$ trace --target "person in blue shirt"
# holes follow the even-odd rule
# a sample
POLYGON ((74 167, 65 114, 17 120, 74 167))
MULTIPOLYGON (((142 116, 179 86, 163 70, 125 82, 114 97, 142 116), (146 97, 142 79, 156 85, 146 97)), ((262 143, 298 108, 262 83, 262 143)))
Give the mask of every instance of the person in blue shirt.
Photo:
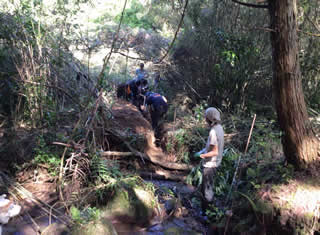
POLYGON ((139 79, 144 79, 148 78, 148 74, 146 70, 144 68, 144 63, 140 63, 140 68, 137 69, 135 73, 136 73, 136 78, 139 79))
POLYGON ((145 97, 146 95, 146 99, 145 102, 150 112, 150 113, 152 124, 153 129, 156 130, 158 126, 160 118, 161 120, 168 110, 168 106, 166 98, 158 93, 150 92, 146 92, 145 97))

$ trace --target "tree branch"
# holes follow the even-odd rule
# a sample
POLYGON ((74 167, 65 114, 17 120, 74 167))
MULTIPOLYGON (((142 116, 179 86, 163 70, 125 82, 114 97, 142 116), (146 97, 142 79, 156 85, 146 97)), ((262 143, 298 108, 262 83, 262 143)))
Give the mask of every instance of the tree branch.
POLYGON ((320 32, 320 28, 317 24, 316 26, 316 23, 312 21, 308 15, 306 15, 307 20, 315 27, 313 28, 316 28, 318 32, 320 32))
POLYGON ((320 37, 320 34, 316 34, 308 32, 304 32, 304 31, 298 29, 297 31, 307 35, 316 37, 320 37))
POLYGON ((168 49, 163 57, 158 61, 155 63, 161 63, 162 60, 167 56, 169 52, 172 48, 175 41, 177 37, 177 35, 182 25, 183 20, 184 18, 188 3, 188 0, 186 0, 186 1, 183 11, 178 27, 176 31, 173 39, 168 49))
MULTIPOLYGON (((104 72, 110 59, 111 55, 112 55, 115 44, 118 39, 118 37, 119 33, 123 18, 125 9, 127 4, 127 0, 125 0, 125 1, 121 15, 120 21, 118 25, 117 31, 114 38, 112 43, 110 52, 108 54, 103 60, 103 64, 102 69, 99 75, 97 84, 96 88, 98 88, 99 84, 101 84, 101 82, 103 78, 104 72)), ((99 88, 98 90, 100 90, 99 88)))
POLYGON ((260 5, 247 3, 241 2, 237 0, 232 0, 232 2, 234 2, 244 6, 255 8, 267 8, 270 6, 266 5, 260 5))
POLYGON ((116 53, 126 57, 127 58, 135 60, 145 61, 149 61, 149 59, 143 58, 141 58, 129 56, 119 51, 115 51, 112 53, 116 53))

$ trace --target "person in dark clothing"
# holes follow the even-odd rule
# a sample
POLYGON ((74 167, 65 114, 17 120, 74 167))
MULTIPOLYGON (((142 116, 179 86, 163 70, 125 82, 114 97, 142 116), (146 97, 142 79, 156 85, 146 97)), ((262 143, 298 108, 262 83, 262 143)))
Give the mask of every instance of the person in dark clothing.
POLYGON ((149 109, 151 118, 152 124, 153 129, 156 130, 158 126, 159 122, 160 119, 163 118, 163 117, 168 110, 168 106, 167 101, 165 97, 157 93, 151 92, 146 92, 145 97, 146 95, 146 99, 145 102, 149 109))
POLYGON ((140 96, 144 94, 145 94, 148 89, 148 82, 147 80, 142 78, 143 79, 134 79, 126 83, 126 96, 132 103, 133 104, 139 108, 139 110, 142 108, 140 107, 143 103, 143 102, 140 96))

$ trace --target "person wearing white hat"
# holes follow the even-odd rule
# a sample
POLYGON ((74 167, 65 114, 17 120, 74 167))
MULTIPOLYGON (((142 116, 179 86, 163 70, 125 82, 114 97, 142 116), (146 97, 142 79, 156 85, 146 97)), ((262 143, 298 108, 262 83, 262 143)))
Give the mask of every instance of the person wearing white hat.
POLYGON ((202 158, 203 179, 202 184, 202 192, 205 199, 204 206, 202 207, 207 207, 208 203, 213 201, 214 194, 213 190, 214 184, 214 178, 216 173, 216 169, 221 163, 223 154, 224 142, 224 131, 221 122, 220 112, 215 108, 211 107, 205 110, 205 117, 206 121, 211 128, 209 134, 205 148, 199 152, 194 155, 201 158, 202 158))

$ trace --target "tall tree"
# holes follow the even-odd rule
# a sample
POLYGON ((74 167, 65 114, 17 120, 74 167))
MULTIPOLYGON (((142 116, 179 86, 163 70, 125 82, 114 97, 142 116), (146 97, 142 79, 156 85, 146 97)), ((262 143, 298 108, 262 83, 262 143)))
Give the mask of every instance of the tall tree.
POLYGON ((266 6, 269 10, 271 25, 271 35, 273 66, 273 94, 279 123, 282 131, 283 131, 282 142, 284 153, 288 162, 293 164, 298 169, 305 169, 314 170, 320 165, 320 161, 318 153, 319 143, 312 129, 308 116, 302 88, 301 75, 299 60, 298 38, 297 33, 297 6, 296 0, 268 0, 268 5, 258 5, 243 3, 236 0, 232 1, 248 6, 261 8, 266 6))
POLYGON ((318 153, 317 149, 319 144, 314 134, 310 125, 305 102, 302 87, 298 48, 297 25, 297 6, 296 0, 269 0, 269 10, 272 30, 271 35, 273 62, 273 83, 275 103, 279 122, 284 134, 282 139, 284 152, 288 162, 292 163, 297 167, 301 169, 313 168, 314 164, 319 164, 318 153))

